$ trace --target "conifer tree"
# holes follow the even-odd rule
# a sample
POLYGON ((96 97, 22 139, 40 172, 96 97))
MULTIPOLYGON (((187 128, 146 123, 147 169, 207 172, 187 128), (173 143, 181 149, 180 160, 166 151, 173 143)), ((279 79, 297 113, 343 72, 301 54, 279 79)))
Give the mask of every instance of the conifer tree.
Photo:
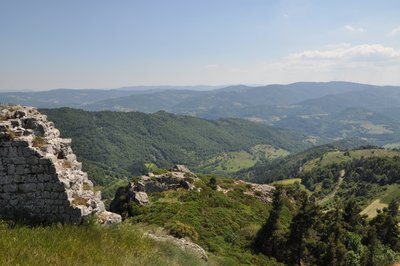
POLYGON ((279 244, 277 243, 278 233, 280 222, 279 223, 280 218, 280 214, 283 206, 282 197, 282 190, 279 188, 277 188, 274 193, 273 197, 272 208, 269 214, 269 216, 266 222, 263 226, 258 233, 254 242, 254 249, 268 256, 277 256, 279 251, 278 248, 279 244))
POLYGON ((309 231, 313 225, 315 221, 317 214, 318 209, 314 202, 309 200, 307 193, 302 193, 302 204, 298 213, 294 217, 290 226, 290 230, 288 239, 287 243, 288 249, 288 263, 300 265, 306 248, 306 240, 309 235, 309 231))

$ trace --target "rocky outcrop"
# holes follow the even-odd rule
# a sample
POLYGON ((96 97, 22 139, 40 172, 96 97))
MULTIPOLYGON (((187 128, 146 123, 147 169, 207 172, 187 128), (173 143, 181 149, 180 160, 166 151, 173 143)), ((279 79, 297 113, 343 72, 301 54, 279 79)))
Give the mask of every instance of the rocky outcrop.
POLYGON ((267 184, 260 184, 250 183, 242 181, 237 181, 245 183, 250 189, 248 189, 250 190, 243 193, 249 195, 253 196, 261 201, 265 203, 272 203, 273 191, 274 193, 275 187, 267 184))
POLYGON ((92 183, 88 178, 87 174, 81 170, 82 165, 77 160, 70 146, 72 140, 60 138, 60 132, 55 128, 53 123, 48 121, 46 116, 41 114, 34 107, 8 106, 1 106, 0 111, 0 214, 6 217, 23 219, 28 221, 48 223, 52 222, 73 223, 77 224, 82 222, 84 218, 94 214, 99 218, 102 223, 115 223, 121 221, 121 217, 117 214, 106 211, 99 192, 94 192, 92 183))
POLYGON ((184 250, 188 250, 192 252, 198 256, 202 259, 206 261, 208 261, 208 257, 206 251, 200 246, 190 240, 186 238, 176 238, 172 236, 168 235, 158 235, 150 232, 145 234, 147 236, 157 241, 162 242, 169 242, 179 247, 184 250))
POLYGON ((121 213, 126 212, 126 205, 132 202, 141 205, 146 205, 149 201, 147 193, 160 192, 181 188, 189 190, 193 190, 195 188, 194 183, 198 178, 184 165, 176 165, 169 171, 165 173, 156 175, 152 173, 135 178, 126 186, 118 189, 113 200, 110 205, 110 210, 114 212, 121 213))

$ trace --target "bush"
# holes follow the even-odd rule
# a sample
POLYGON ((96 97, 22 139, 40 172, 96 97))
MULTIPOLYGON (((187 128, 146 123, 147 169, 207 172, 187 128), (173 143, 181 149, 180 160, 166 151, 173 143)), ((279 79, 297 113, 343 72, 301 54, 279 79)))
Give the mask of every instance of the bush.
POLYGON ((169 229, 171 235, 176 236, 174 237, 181 238, 188 237, 195 241, 197 241, 199 236, 195 229, 191 226, 183 223, 179 221, 174 221, 171 223, 166 225, 166 228, 169 229))
POLYGON ((211 177, 209 181, 208 185, 211 189, 216 190, 217 188, 217 181, 215 177, 211 177))

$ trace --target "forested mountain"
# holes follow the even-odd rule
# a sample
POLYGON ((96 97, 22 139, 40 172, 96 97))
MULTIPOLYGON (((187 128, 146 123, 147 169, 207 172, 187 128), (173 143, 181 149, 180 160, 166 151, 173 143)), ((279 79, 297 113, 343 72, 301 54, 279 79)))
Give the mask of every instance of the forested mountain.
POLYGON ((286 105, 309 99, 318 98, 327 95, 360 90, 370 86, 358 84, 337 82, 323 83, 305 83, 305 82, 286 85, 271 85, 258 87, 238 86, 232 86, 216 90, 203 92, 185 91, 169 90, 171 91, 156 92, 150 95, 134 95, 127 97, 116 98, 111 101, 105 100, 85 106, 84 108, 95 110, 103 109, 110 110, 122 107, 133 110, 155 112, 153 111, 164 110, 175 113, 194 114, 201 117, 214 118, 230 116, 236 111, 240 110, 245 107, 262 105, 267 106, 286 105))
POLYGON ((218 86, 135 86, 131 87, 124 87, 116 89, 57 89, 46 91, 30 91, 8 92, 4 92, 0 93, 0 103, 5 103, 18 104, 43 108, 72 107, 82 107, 99 101, 138 94, 145 94, 175 89, 176 90, 191 90, 195 91, 200 90, 209 90, 219 88, 218 86))
POLYGON ((128 176, 135 175, 145 172, 145 163, 154 163, 161 167, 166 167, 176 163, 183 163, 200 170, 201 163, 216 156, 233 152, 247 152, 254 148, 274 151, 278 149, 288 152, 296 152, 312 146, 306 136, 287 130, 239 119, 223 119, 215 121, 210 121, 194 117, 177 115, 164 112, 149 114, 134 112, 91 112, 67 108, 60 109, 43 109, 42 112, 48 115, 49 120, 53 121, 64 137, 73 138, 72 146, 80 160, 84 161, 84 165, 91 175, 99 183, 107 183, 106 175, 123 175, 128 176))
POLYGON ((46 92, 12 93, 0 93, 0 102, 10 102, 47 108, 54 107, 72 107, 95 111, 99 110, 138 111, 150 113, 162 110, 173 113, 189 115, 209 119, 214 119, 235 117, 299 131, 305 134, 332 141, 348 137, 355 137, 364 138, 370 142, 379 145, 393 144, 400 143, 400 120, 398 116, 400 103, 400 87, 376 86, 345 82, 329 82, 323 83, 302 82, 286 85, 274 85, 251 87, 242 85, 226 87, 210 90, 214 87, 185 87, 163 86, 123 88, 114 90, 55 90, 46 92))

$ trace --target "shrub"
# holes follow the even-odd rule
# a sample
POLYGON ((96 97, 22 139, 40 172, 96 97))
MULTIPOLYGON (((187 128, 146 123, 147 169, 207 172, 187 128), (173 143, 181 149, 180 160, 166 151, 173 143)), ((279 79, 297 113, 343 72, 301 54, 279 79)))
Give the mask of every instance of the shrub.
POLYGON ((83 190, 92 190, 92 187, 90 186, 91 185, 85 182, 83 184, 83 190))
POLYGON ((211 177, 209 181, 208 185, 211 189, 216 190, 217 188, 217 181, 215 177, 211 177))
POLYGON ((183 223, 179 221, 173 221, 173 222, 166 225, 166 228, 169 229, 171 235, 176 236, 174 237, 181 238, 188 237, 195 241, 197 241, 199 236, 196 230, 191 226, 183 223))
POLYGON ((157 168, 155 169, 153 169, 153 174, 157 175, 166 174, 169 172, 167 169, 157 168))

